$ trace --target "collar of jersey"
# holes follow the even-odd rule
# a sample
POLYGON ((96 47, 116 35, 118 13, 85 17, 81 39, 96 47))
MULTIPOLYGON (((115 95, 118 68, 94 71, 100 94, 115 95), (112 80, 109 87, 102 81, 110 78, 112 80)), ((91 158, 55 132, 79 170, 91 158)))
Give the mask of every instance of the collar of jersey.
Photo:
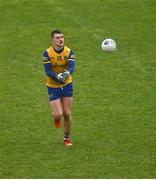
POLYGON ((60 54, 64 49, 64 47, 60 50, 56 50, 53 46, 54 51, 60 54))

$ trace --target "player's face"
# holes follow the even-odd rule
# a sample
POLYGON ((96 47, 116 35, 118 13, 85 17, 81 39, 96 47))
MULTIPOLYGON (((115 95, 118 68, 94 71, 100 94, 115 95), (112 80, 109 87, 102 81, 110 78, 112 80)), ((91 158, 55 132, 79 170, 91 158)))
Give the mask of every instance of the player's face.
POLYGON ((64 35, 62 34, 54 34, 54 36, 52 40, 53 45, 54 47, 59 49, 62 48, 63 48, 64 44, 64 35))

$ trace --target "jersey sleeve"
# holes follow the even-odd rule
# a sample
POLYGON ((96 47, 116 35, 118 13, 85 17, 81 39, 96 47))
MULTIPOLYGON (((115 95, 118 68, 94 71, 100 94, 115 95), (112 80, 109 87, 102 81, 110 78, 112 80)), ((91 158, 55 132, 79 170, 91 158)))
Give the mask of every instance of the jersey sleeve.
POLYGON ((75 55, 73 50, 70 50, 69 56, 68 57, 68 61, 75 61, 75 55))
POLYGON ((46 50, 43 54, 43 63, 45 64, 50 63, 50 59, 47 51, 46 50))
POLYGON ((74 51, 72 50, 70 50, 70 53, 68 59, 68 63, 69 65, 68 70, 71 75, 74 71, 75 69, 75 58, 74 51))

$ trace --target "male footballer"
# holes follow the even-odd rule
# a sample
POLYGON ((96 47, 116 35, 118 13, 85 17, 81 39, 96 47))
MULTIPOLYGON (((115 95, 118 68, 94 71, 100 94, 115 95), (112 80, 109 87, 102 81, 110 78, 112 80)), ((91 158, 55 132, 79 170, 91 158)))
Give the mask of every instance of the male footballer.
POLYGON ((75 58, 74 53, 71 49, 64 45, 64 34, 59 30, 53 30, 51 33, 51 38, 52 46, 47 49, 43 54, 43 59, 44 67, 47 78, 46 82, 48 93, 51 108, 54 119, 54 124, 56 128, 60 128, 61 126, 61 119, 63 116, 64 120, 64 145, 67 146, 72 146, 72 143, 70 139, 71 123, 72 119, 71 114, 71 109, 73 98, 73 87, 72 78, 71 76, 74 71, 75 67, 75 58))

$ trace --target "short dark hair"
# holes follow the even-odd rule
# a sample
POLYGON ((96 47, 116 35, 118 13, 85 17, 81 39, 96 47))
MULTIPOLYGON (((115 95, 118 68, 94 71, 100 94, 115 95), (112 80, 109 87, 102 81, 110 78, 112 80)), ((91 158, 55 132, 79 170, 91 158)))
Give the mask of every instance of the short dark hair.
POLYGON ((54 34, 62 34, 62 31, 58 29, 56 29, 52 31, 51 34, 51 38, 55 37, 54 36, 54 34))

